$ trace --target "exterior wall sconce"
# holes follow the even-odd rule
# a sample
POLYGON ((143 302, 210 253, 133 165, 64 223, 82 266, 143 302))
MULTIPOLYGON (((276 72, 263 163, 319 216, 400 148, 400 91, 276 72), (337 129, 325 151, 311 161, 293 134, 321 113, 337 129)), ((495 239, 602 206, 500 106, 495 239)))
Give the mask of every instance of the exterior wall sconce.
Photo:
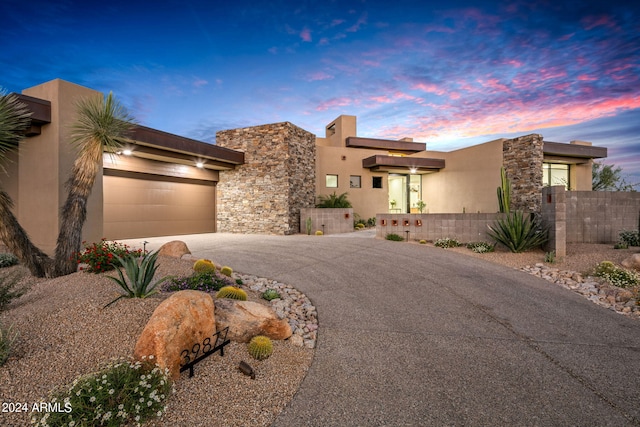
POLYGON ((343 155, 341 156, 341 160, 344 160, 342 161, 346 160, 346 156, 344 155, 343 155))
POLYGON ((403 224, 404 226, 408 226, 410 225, 410 221, 406 219, 403 220, 403 224))
POLYGON ((392 226, 398 226, 398 220, 394 219, 392 221, 392 226))
POLYGON ((381 221, 381 225, 384 226, 388 225, 387 224, 387 220, 386 219, 382 219, 381 221))
POLYGON ((419 227, 423 226, 422 225, 422 221, 419 219, 415 221, 415 225, 419 227))
POLYGON ((350 214, 349 213, 345 213, 344 215, 345 219, 349 219, 350 218, 350 214))
POLYGON ((410 168, 410 172, 411 174, 415 174, 417 171, 417 169, 415 168, 410 168))

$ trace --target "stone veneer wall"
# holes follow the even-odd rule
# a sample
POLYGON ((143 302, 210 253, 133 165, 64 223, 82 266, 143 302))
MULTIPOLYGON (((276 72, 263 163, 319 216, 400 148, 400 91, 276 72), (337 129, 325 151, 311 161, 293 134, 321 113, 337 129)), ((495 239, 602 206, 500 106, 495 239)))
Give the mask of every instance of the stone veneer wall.
POLYGON ((503 144, 503 165, 512 185, 511 192, 511 211, 518 210, 539 213, 541 208, 541 192, 543 185, 543 137, 537 133, 516 138, 505 140, 503 144))
POLYGON ((217 230, 221 232, 279 234, 285 235, 298 233, 300 224, 300 209, 315 206, 315 176, 316 148, 314 135, 288 122, 224 131, 216 133, 216 144, 223 147, 239 150, 245 152, 245 164, 238 166, 233 170, 220 172, 220 180, 217 186, 218 225, 217 230))

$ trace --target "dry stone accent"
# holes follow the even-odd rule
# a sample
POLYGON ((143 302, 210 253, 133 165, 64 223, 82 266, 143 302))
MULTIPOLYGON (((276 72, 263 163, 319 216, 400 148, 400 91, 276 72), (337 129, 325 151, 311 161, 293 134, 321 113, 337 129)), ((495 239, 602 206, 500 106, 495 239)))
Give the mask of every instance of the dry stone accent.
POLYGON ((521 210, 527 212, 541 212, 541 192, 543 185, 543 136, 538 134, 532 134, 503 141, 503 165, 512 185, 511 194, 511 210, 521 210))
POLYGON ((315 135, 287 122, 252 127, 218 132, 216 136, 216 144, 222 147, 243 151, 245 155, 245 163, 232 170, 220 172, 220 180, 217 186, 218 216, 218 231, 237 233, 293 234, 299 232, 300 216, 300 209, 315 206, 315 172, 316 154, 315 135))

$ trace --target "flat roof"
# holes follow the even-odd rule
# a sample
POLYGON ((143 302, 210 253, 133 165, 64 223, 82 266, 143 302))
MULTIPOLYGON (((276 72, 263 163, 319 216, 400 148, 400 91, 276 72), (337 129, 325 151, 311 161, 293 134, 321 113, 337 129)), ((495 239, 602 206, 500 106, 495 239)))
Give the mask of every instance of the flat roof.
POLYGON ((607 158, 607 147, 602 147, 587 145, 562 143, 546 141, 543 141, 543 155, 591 159, 594 158, 607 158))
POLYGON ((415 153, 427 150, 426 149, 426 143, 419 143, 408 141, 402 141, 368 138, 354 137, 346 137, 346 147, 373 149, 379 149, 398 152, 415 153))

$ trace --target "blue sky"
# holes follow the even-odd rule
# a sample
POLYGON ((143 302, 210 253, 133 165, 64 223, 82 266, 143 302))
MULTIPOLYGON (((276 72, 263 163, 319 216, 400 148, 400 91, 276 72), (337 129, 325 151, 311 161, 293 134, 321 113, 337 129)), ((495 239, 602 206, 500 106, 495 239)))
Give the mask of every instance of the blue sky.
POLYGON ((610 149, 606 163, 622 166, 629 182, 640 183, 640 4, 627 1, 538 1, 534 2, 428 1, 192 1, 122 2, 4 0, 0 5, 0 86, 15 92, 57 77, 105 92, 113 91, 143 125, 212 143, 217 130, 287 121, 323 137, 325 125, 341 114, 358 115, 358 136, 389 138, 413 137, 433 150, 447 151, 500 137, 540 133, 549 141, 587 140, 610 149))

